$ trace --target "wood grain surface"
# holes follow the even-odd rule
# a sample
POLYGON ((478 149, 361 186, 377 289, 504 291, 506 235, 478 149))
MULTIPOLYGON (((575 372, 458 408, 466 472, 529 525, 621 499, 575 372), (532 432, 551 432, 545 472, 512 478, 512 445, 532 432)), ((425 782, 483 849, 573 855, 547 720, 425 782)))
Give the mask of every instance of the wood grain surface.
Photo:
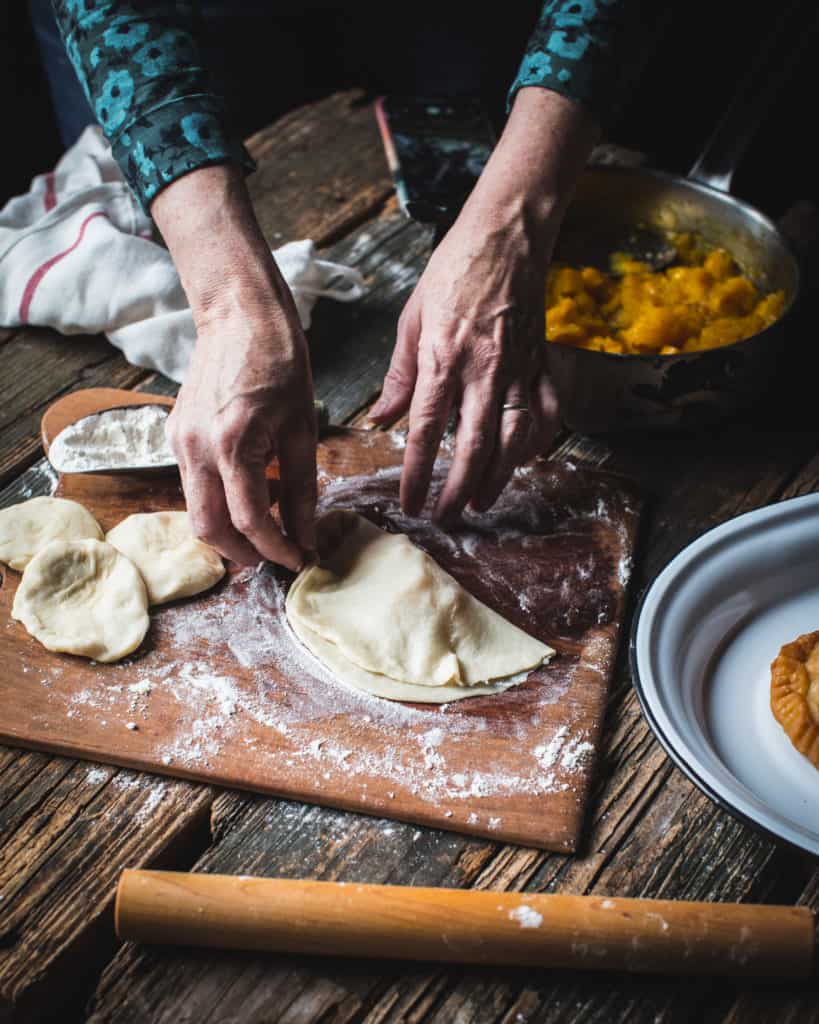
MULTIPOLYGON (((649 978, 510 969, 441 969, 433 966, 147 948, 115 942, 110 905, 119 869, 146 865, 214 872, 535 892, 575 892, 685 899, 798 903, 819 909, 818 863, 750 828, 715 805, 670 764, 641 715, 623 656, 614 674, 582 844, 575 855, 550 853, 344 811, 239 792, 18 749, 0 749, 0 1020, 17 1024, 177 1024, 180 1020, 204 1024, 410 1024, 690 1024, 819 1024, 819 981, 782 985, 674 978, 649 978)), ((293 237, 338 238, 326 258, 351 260, 366 276, 372 292, 360 307, 317 303, 310 339, 318 396, 330 402, 336 422, 346 421, 375 395, 394 339, 395 322, 430 249, 421 229, 392 217, 389 183, 369 112, 347 93, 304 108, 249 140, 260 170, 249 179, 257 211, 272 246, 293 237)), ((819 464, 811 401, 790 389, 781 406, 769 395, 759 414, 696 437, 560 438, 554 457, 631 474, 648 500, 634 578, 635 594, 689 541, 729 516, 819 488, 819 464)), ((40 459, 39 420, 48 403, 76 387, 135 384, 146 379, 101 338, 60 338, 49 331, 30 328, 1 334, 0 505, 49 492, 55 481, 40 459)), ((789 352, 812 347, 812 303, 806 294, 805 315, 790 324, 789 352)), ((149 390, 174 394, 173 383, 150 374, 149 390)))
MULTIPOLYGON (((204 781, 292 797, 546 848, 573 849, 580 829, 625 602, 625 584, 638 520, 638 502, 629 483, 616 477, 554 464, 533 465, 517 476, 496 508, 448 532, 401 516, 397 498, 402 448, 401 435, 339 429, 319 444, 320 509, 352 506, 382 526, 406 532, 469 590, 521 628, 557 648, 554 661, 508 692, 440 707, 403 705, 347 691, 318 669, 285 627, 282 604, 290 576, 271 567, 232 573, 213 592, 154 610, 148 641, 132 657, 112 667, 47 652, 8 616, 18 576, 8 571, 0 595, 0 620, 5 619, 0 665, 0 735, 6 742, 204 781), (13 699, 24 684, 27 701, 13 699)), ((107 530, 129 513, 182 506, 178 479, 73 474, 62 478, 57 494, 82 502, 107 530)))

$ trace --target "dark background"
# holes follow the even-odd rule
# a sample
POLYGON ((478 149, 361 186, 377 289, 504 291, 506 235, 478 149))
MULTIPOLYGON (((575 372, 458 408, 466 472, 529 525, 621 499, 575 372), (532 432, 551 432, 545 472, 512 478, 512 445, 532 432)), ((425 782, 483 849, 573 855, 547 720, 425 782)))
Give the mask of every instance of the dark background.
MULTIPOLYGON (((648 152, 652 165, 685 174, 760 48, 786 16, 791 19, 792 54, 806 39, 805 55, 764 120, 735 180, 734 192, 776 218, 796 200, 815 198, 814 140, 819 59, 815 3, 788 2, 758 6, 731 2, 676 2, 664 35, 649 56, 639 86, 620 119, 607 133, 607 139, 648 152)), ((340 88, 360 85, 374 92, 412 90, 413 66, 423 62, 428 82, 431 69, 443 76, 459 76, 457 62, 444 43, 447 34, 490 33, 499 81, 511 82, 539 4, 532 3, 477 5, 417 3, 404 9, 364 4, 328 5, 313 1, 284 16, 270 3, 269 31, 261 33, 240 18, 213 22, 214 52, 225 54, 224 66, 213 70, 227 78, 229 94, 254 94, 254 102, 233 103, 236 128, 245 136, 287 110, 340 88), (441 39, 432 41, 423 29, 434 23, 441 39)), ((0 86, 3 119, 0 170, 0 204, 26 188, 31 177, 52 167, 62 149, 26 3, 10 2, 0 16, 0 86)))

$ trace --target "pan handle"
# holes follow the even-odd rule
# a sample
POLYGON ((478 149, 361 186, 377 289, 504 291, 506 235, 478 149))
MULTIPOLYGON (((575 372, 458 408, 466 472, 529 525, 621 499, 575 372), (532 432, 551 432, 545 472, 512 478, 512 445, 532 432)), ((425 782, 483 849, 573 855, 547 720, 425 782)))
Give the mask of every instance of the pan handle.
POLYGON ((760 125, 764 120, 776 96, 787 82, 809 48, 814 44, 819 24, 819 12, 812 1, 793 0, 778 17, 776 27, 761 47, 748 71, 741 80, 728 107, 687 176, 688 180, 704 184, 724 192, 730 192, 732 177, 760 125))

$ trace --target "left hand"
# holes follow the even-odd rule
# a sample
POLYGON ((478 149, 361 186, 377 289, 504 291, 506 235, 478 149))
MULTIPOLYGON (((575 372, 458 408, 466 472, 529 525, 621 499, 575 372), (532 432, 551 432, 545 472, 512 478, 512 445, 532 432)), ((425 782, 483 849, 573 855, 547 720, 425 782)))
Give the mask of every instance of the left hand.
POLYGON ((418 515, 424 505, 437 453, 451 410, 459 409, 455 456, 433 515, 441 521, 459 516, 468 501, 480 511, 494 503, 517 464, 549 445, 558 427, 556 398, 544 371, 546 272, 560 221, 600 129, 595 120, 580 104, 539 86, 519 89, 502 136, 456 222, 434 252, 399 321, 395 350, 380 398, 369 415, 376 424, 387 425, 409 410, 409 431, 401 483, 401 503, 407 514, 418 515))
POLYGON ((433 254, 399 321, 396 346, 380 399, 370 414, 375 423, 391 423, 409 409, 410 425, 401 484, 401 503, 407 514, 418 515, 425 501, 436 455, 452 409, 460 410, 454 459, 434 513, 439 520, 452 520, 462 511, 468 500, 479 511, 494 503, 516 466, 531 456, 534 446, 547 446, 557 429, 557 403, 550 384, 543 373, 545 278, 550 245, 542 238, 533 240, 514 210, 485 210, 477 203, 467 207, 433 254))

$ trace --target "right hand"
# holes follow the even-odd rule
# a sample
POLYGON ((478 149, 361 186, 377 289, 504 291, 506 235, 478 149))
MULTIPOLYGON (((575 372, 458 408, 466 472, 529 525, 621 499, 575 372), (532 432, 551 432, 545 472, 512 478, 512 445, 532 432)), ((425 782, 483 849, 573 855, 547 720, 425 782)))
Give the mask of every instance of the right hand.
POLYGON ((239 168, 219 165, 188 173, 160 192, 150 208, 177 266, 197 327, 196 347, 168 424, 168 437, 179 464, 191 522, 195 534, 238 565, 253 565, 265 558, 297 571, 315 552, 316 436, 312 381, 307 344, 293 299, 258 228, 239 168), (274 454, 279 460, 280 476, 278 500, 283 530, 271 516, 269 484, 264 471, 274 454))
POLYGON ((237 564, 246 565, 268 559, 296 571, 315 551, 314 513, 316 498, 316 432, 311 378, 306 342, 291 301, 277 307, 267 295, 252 312, 245 306, 234 314, 200 325, 194 357, 168 423, 168 436, 179 464, 191 522, 195 534, 237 564), (274 455, 278 456, 280 471, 279 508, 286 536, 270 515, 270 496, 264 470, 274 455))

